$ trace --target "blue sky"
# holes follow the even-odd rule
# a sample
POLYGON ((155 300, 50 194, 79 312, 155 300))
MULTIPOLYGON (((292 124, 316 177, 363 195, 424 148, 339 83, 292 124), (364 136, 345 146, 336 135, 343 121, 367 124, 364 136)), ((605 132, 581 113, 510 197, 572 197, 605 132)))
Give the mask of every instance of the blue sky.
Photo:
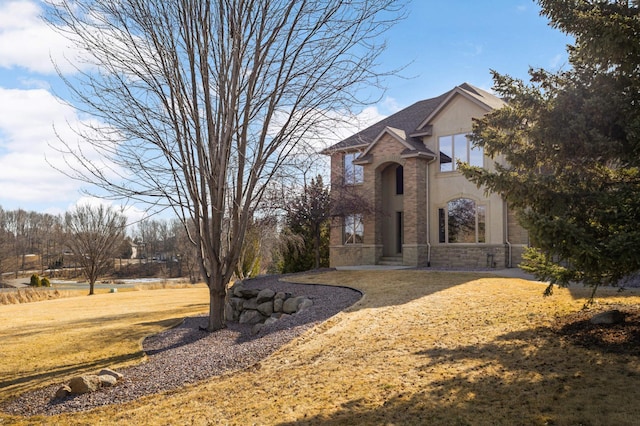
MULTIPOLYGON (((539 8, 533 0, 459 0, 454 2, 430 0, 414 0, 408 3, 408 16, 386 34, 388 49, 381 59, 382 66, 389 69, 407 65, 401 74, 404 78, 392 77, 386 81, 387 88, 379 103, 367 109, 365 116, 370 120, 377 120, 419 100, 437 96, 464 82, 489 90, 492 85, 490 69, 526 80, 529 66, 555 70, 567 66, 566 45, 572 41, 559 31, 548 26, 547 20, 539 15, 539 8)), ((65 169, 64 158, 51 146, 56 144, 56 131, 66 139, 73 139, 68 123, 72 124, 82 119, 75 110, 58 99, 54 93, 64 93, 50 59, 72 57, 67 42, 48 28, 38 17, 41 5, 39 0, 0 0, 0 207, 8 211, 19 208, 57 214, 66 211, 81 199, 80 184, 54 168, 65 169)))

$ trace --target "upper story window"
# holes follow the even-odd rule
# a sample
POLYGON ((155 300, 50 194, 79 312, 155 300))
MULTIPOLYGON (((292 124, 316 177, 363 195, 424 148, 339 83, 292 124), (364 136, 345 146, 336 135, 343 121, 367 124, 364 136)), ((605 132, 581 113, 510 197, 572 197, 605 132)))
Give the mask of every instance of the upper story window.
POLYGON ((456 170, 458 161, 468 163, 473 166, 483 167, 483 149, 480 147, 474 147, 465 134, 446 135, 439 137, 440 165, 440 172, 447 172, 456 170))
POLYGON ((346 153, 344 157, 344 184, 357 184, 363 182, 363 166, 353 164, 353 161, 359 156, 360 152, 355 152, 351 153, 346 153))
POLYGON ((458 198, 448 202, 446 209, 440 208, 438 212, 439 226, 439 242, 444 243, 486 243, 486 219, 485 206, 479 205, 472 199, 462 198, 458 198))

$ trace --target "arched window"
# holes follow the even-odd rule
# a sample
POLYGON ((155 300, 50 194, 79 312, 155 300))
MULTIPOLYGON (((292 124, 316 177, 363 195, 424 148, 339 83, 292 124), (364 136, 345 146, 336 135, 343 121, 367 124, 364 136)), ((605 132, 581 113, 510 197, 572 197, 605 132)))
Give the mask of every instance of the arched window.
POLYGON ((439 241, 442 243, 485 243, 486 239, 485 235, 486 231, 486 219, 485 206, 479 205, 472 199, 462 198, 458 198, 448 202, 446 209, 442 208, 439 209, 439 241))

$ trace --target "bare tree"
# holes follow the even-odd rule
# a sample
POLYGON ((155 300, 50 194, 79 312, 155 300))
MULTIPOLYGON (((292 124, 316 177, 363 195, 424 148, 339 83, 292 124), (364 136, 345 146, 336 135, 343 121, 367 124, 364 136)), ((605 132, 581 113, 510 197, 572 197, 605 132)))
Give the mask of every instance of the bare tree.
POLYGON ((376 61, 385 46, 379 35, 398 20, 403 6, 392 0, 51 0, 45 15, 51 24, 78 46, 89 64, 66 82, 74 96, 71 103, 98 120, 77 132, 92 145, 88 151, 67 142, 64 148, 78 166, 71 175, 107 190, 112 196, 171 206, 185 225, 196 246, 203 275, 210 290, 209 331, 224 327, 224 305, 227 285, 236 269, 247 228, 266 187, 274 177, 294 173, 285 170, 310 159, 314 141, 335 127, 336 116, 346 116, 353 106, 376 101, 362 96, 364 88, 381 83, 376 61))
POLYGON ((114 260, 121 245, 125 234, 126 218, 121 214, 112 208, 101 205, 96 207, 89 205, 77 206, 73 211, 65 213, 65 229, 67 233, 66 245, 72 252, 76 263, 80 265, 89 284, 89 295, 93 295, 95 283, 99 277, 114 268, 114 260))

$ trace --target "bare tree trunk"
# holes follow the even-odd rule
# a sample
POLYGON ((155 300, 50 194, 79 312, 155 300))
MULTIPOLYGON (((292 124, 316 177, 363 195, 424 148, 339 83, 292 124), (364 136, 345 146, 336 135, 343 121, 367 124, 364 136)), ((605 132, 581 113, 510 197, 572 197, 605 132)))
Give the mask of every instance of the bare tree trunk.
POLYGON ((226 299, 226 293, 225 289, 226 285, 221 285, 222 277, 211 277, 208 284, 209 288, 209 316, 207 330, 211 332, 225 328, 224 308, 226 299))

